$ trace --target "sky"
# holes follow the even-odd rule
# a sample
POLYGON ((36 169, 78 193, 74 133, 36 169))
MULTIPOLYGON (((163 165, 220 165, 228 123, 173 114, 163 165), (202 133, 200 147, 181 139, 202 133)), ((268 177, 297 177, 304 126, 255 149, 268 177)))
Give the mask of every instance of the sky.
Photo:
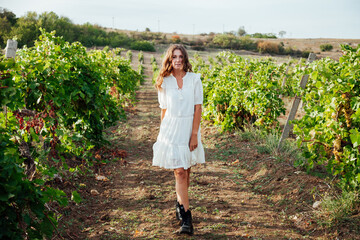
POLYGON ((281 30, 286 32, 285 38, 327 38, 360 39, 360 0, 183 0, 179 1, 167 0, 96 0, 0 0, 0 7, 5 8, 15 13, 17 17, 24 16, 29 10, 39 13, 54 11, 57 15, 67 17, 77 24, 82 24, 87 22, 105 27, 128 30, 143 31, 147 28, 154 32, 162 32, 183 34, 218 33, 236 31, 243 26, 246 32, 251 34, 257 32, 278 34, 281 30))

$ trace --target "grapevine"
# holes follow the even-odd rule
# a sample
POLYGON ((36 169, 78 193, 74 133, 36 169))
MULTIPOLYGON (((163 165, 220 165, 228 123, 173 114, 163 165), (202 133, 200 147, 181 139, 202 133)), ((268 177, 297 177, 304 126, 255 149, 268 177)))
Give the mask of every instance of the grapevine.
POLYGON ((283 101, 278 97, 282 90, 280 85, 284 70, 284 65, 279 66, 269 59, 259 60, 248 60, 231 53, 224 52, 216 56, 216 60, 210 60, 211 66, 206 64, 199 56, 195 56, 195 60, 193 64, 194 69, 202 74, 204 89, 204 117, 221 126, 222 130, 231 130, 235 128, 242 128, 247 124, 254 124, 268 129, 273 128, 278 126, 277 117, 285 112, 283 101))
MULTIPOLYGON (((55 172, 65 176, 69 169, 67 162, 77 158, 82 158, 82 167, 86 163, 91 167, 96 158, 92 157, 90 150, 96 146, 101 146, 104 141, 102 134, 104 129, 112 125, 117 121, 125 119, 123 106, 134 99, 137 86, 142 78, 137 72, 131 69, 129 61, 117 55, 112 51, 87 51, 79 42, 69 43, 59 37, 55 37, 55 33, 48 33, 41 30, 42 34, 36 42, 34 47, 19 49, 15 60, 1 59, 0 68, 0 106, 6 106, 7 112, 0 112, 0 131, 1 141, 0 152, 1 166, 7 166, 0 171, 9 175, 1 181, 0 187, 7 190, 1 198, 1 215, 8 219, 8 223, 1 222, 8 230, 1 231, 0 237, 15 239, 23 239, 22 235, 27 234, 32 238, 51 238, 52 231, 56 225, 55 215, 44 208, 44 204, 56 200, 61 206, 66 205, 67 200, 64 192, 44 185, 43 179, 53 179, 55 172), (25 200, 17 189, 23 189, 27 195, 25 200), (10 179, 14 188, 8 188, 10 179), (6 196, 14 196, 13 200, 3 197, 6 196), (28 226, 22 225, 25 217, 28 226), (11 217, 15 212, 18 217, 11 217), (24 165, 25 171, 20 167, 24 165)), ((114 157, 125 156, 123 153, 114 157)), ((77 165, 76 161, 70 165, 77 165)))
MULTIPOLYGON (((297 163, 303 165, 310 169, 316 166, 325 166, 330 173, 341 178, 341 186, 345 189, 358 188, 360 183, 360 156, 359 152, 360 140, 360 85, 359 81, 360 77, 360 47, 354 49, 348 46, 342 46, 344 55, 337 61, 326 58, 312 63, 306 71, 310 76, 305 90, 297 89, 298 93, 303 96, 305 116, 302 119, 295 122, 294 133, 297 134, 298 143, 304 150, 307 161, 297 163)), ((303 70, 298 70, 294 77, 299 77, 299 73, 303 70)))

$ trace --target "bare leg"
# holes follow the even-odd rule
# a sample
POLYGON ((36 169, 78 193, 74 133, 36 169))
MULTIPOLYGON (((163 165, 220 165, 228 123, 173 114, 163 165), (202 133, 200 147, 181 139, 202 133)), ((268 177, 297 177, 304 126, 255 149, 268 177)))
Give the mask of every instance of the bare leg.
POLYGON ((175 169, 174 172, 176 182, 175 186, 177 197, 179 203, 184 206, 185 211, 187 211, 189 208, 188 188, 189 171, 182 168, 177 168, 179 169, 175 169))
POLYGON ((189 189, 190 183, 190 172, 191 168, 190 168, 188 169, 187 170, 188 173, 187 178, 187 186, 189 189))

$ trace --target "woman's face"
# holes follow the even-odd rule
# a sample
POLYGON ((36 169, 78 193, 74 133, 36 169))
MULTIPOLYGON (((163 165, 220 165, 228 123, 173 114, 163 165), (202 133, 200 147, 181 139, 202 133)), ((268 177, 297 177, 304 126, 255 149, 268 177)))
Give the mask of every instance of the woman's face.
POLYGON ((184 61, 184 57, 182 53, 179 49, 175 49, 173 52, 172 57, 172 66, 174 70, 183 70, 184 61))

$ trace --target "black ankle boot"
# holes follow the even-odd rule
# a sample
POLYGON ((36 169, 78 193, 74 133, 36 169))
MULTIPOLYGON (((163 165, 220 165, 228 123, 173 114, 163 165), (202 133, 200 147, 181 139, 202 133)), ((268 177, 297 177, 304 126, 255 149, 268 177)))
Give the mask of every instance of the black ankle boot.
POLYGON ((176 219, 181 221, 182 220, 180 212, 180 205, 178 201, 176 199, 176 219))
POLYGON ((195 232, 194 231, 192 223, 192 217, 191 212, 189 209, 185 212, 183 205, 180 205, 180 214, 182 219, 181 223, 181 227, 179 233, 182 234, 187 234, 191 235, 195 232))

